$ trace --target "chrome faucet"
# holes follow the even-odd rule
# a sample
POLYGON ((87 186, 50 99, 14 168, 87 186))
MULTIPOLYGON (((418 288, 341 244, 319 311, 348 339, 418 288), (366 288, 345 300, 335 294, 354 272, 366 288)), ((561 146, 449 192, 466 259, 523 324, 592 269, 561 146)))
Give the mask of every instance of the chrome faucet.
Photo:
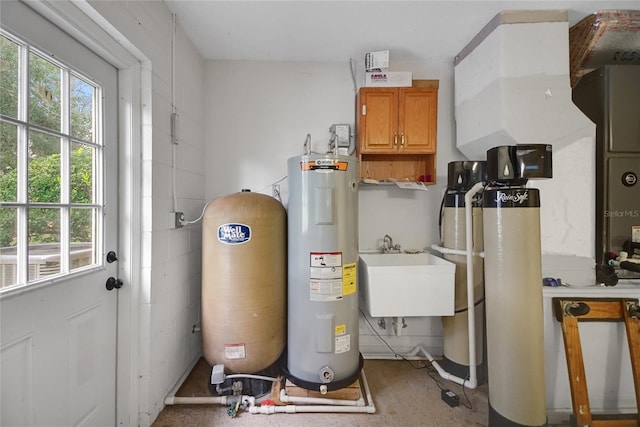
POLYGON ((383 239, 383 243, 382 248, 383 252, 387 252, 392 248, 393 244, 392 238, 387 234, 385 234, 383 239))
POLYGON ((400 251, 400 246, 399 244, 393 245, 393 241, 391 237, 387 234, 385 234, 383 240, 382 250, 385 254, 386 253, 394 251, 400 251))

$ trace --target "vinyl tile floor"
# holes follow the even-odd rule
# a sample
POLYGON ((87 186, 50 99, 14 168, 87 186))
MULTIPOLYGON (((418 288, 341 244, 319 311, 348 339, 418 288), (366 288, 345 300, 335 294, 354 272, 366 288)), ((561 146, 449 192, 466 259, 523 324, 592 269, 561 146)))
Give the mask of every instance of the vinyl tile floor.
MULTIPOLYGON (((377 426, 466 427, 488 426, 488 400, 486 384, 472 390, 444 380, 427 370, 423 361, 366 360, 363 368, 371 393, 376 410, 375 414, 355 414, 307 413, 260 415, 240 410, 236 417, 229 417, 226 406, 216 405, 176 405, 166 406, 153 423, 151 427, 214 426, 353 426, 373 427, 377 426), (441 400, 441 387, 450 389, 460 397, 460 406, 452 408, 441 400)), ((211 367, 201 358, 175 396, 209 396, 208 383, 211 367)))

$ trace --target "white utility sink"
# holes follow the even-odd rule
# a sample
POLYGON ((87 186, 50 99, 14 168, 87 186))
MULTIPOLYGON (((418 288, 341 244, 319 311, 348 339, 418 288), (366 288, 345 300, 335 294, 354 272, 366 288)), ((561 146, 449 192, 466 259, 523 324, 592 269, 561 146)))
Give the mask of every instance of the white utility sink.
POLYGON ((361 299, 371 316, 376 317, 442 316, 454 315, 455 264, 428 253, 411 254, 407 253, 361 253, 358 267, 360 294, 361 299))

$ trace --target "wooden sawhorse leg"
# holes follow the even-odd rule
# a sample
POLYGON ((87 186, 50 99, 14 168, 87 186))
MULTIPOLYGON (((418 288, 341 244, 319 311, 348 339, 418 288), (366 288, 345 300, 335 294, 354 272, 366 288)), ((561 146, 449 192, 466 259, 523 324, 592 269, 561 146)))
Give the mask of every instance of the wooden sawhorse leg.
POLYGON ((568 298, 553 298, 553 309, 557 320, 561 323, 567 363, 575 425, 579 427, 640 427, 640 307, 637 299, 627 298, 616 299, 568 298), (629 347, 638 413, 621 415, 617 414, 591 415, 578 323, 582 321, 612 321, 624 323, 629 347))

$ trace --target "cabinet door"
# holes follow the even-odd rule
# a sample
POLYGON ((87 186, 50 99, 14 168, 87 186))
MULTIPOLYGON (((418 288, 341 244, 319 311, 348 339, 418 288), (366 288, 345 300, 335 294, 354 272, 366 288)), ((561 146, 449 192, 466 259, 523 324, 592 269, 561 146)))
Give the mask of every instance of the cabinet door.
POLYGON ((400 152, 408 153, 436 153, 437 111, 437 89, 425 87, 419 88, 399 88, 399 147, 400 152))
POLYGON ((387 153, 396 151, 399 143, 398 126, 398 88, 362 88, 360 91, 360 98, 358 115, 360 120, 358 128, 359 136, 359 148, 361 153, 387 153))

